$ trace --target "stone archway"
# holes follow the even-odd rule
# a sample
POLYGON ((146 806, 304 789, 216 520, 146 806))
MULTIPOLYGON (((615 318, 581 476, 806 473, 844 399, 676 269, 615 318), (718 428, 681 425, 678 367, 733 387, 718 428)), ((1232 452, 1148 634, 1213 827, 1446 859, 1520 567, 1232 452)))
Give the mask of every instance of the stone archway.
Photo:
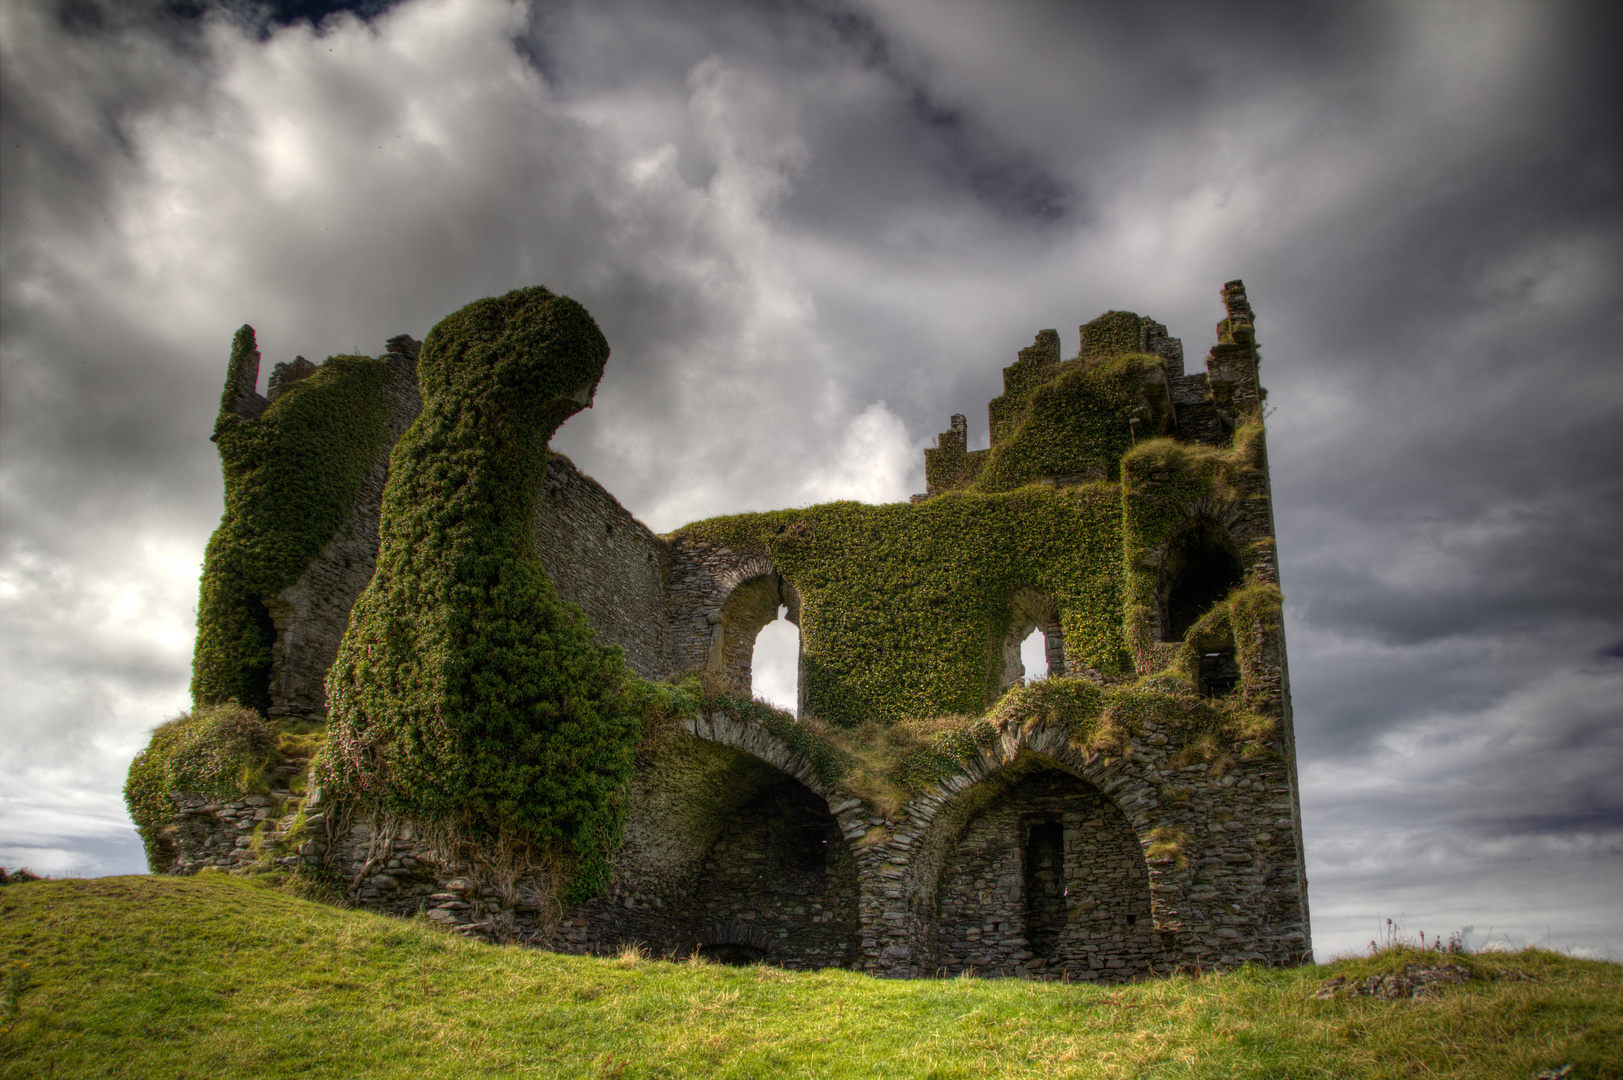
POLYGON ((824 800, 789 775, 761 775, 759 788, 727 817, 703 861, 690 903, 697 952, 727 963, 769 963, 795 969, 852 966, 859 947, 859 891, 856 862, 824 800))
POLYGON ((1067 674, 1064 638, 1058 606, 1049 595, 1028 587, 1020 587, 1011 594, 1009 605, 1009 626, 1002 645, 1002 669, 999 685, 999 693, 1018 682, 1026 676, 1020 647, 1033 630, 1040 631, 1044 637, 1048 676, 1053 677, 1067 674))
POLYGON ((945 851, 937 892, 936 948, 938 970, 949 976, 965 972, 1091 981, 1120 981, 1147 972, 1160 957, 1162 944, 1152 925, 1149 873, 1138 837, 1120 809, 1098 788, 1062 770, 1034 765, 992 782, 995 789, 980 793, 981 806, 945 851))

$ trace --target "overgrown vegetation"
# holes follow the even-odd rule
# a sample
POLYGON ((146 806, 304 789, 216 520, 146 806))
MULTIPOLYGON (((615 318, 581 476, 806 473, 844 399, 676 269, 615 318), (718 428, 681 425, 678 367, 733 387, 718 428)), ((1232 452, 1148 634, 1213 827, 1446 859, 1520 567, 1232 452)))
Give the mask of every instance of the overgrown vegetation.
POLYGON ((914 981, 878 979, 838 970, 803 973, 650 960, 633 950, 602 959, 475 944, 415 922, 316 905, 219 873, 194 877, 40 881, 0 890, 0 942, 8 972, 7 1034, 0 1038, 0 1078, 41 1076, 178 1078, 219 1076, 394 1077, 731 1078, 793 1076, 961 1079, 985 1077, 1168 1078, 1297 1078, 1519 1080, 1570 1063, 1573 1080, 1623 1078, 1623 967, 1541 951, 1457 956, 1407 948, 1321 966, 1163 979, 1113 986, 962 979, 914 981), (1329 977, 1355 978, 1437 962, 1465 965, 1475 977, 1417 1001, 1314 997, 1329 977))
POLYGON ((383 393, 387 369, 382 360, 360 356, 332 356, 312 374, 286 388, 257 419, 244 419, 229 409, 237 374, 257 370, 259 357, 252 328, 244 325, 233 340, 231 370, 214 435, 221 456, 225 491, 225 512, 206 549, 200 592, 191 693, 196 706, 233 700, 262 712, 269 706, 268 685, 274 632, 263 600, 294 582, 345 520, 364 477, 387 443, 388 404, 383 393))
POLYGON ((534 549, 532 525, 550 438, 560 423, 589 402, 608 355, 608 345, 585 308, 542 287, 475 302, 436 324, 423 345, 418 366, 423 412, 391 452, 376 573, 352 610, 348 632, 329 676, 330 740, 319 768, 324 789, 389 814, 511 846, 537 846, 566 858, 582 895, 606 884, 606 853, 615 844, 640 721, 639 695, 617 648, 599 646, 579 609, 560 600, 534 549))
POLYGON ((155 728, 148 746, 137 754, 131 764, 124 789, 125 802, 145 846, 149 866, 155 871, 170 861, 164 832, 172 823, 176 808, 169 793, 185 792, 225 801, 250 793, 270 790, 268 771, 277 758, 278 734, 257 712, 233 702, 200 706, 155 728))
POLYGON ((910 717, 979 714, 997 694, 1001 676, 1002 642, 1010 623, 1009 596, 1021 586, 1051 595, 1061 610, 1068 651, 1081 665, 1119 674, 1128 669, 1120 613, 1120 509, 1117 489, 1100 484, 1058 490, 1038 485, 999 495, 952 493, 917 504, 832 503, 809 508, 711 519, 682 528, 680 535, 770 555, 800 592, 805 712, 838 727, 893 723, 910 717))
POLYGON ((1078 360, 1062 366, 1054 379, 1033 387, 1017 412, 1010 409, 1008 438, 993 443, 986 463, 971 485, 976 491, 1008 491, 1040 478, 1090 474, 1099 479, 1118 479, 1122 456, 1134 445, 1134 419, 1148 432, 1158 431, 1168 412, 1164 390, 1147 395, 1145 386, 1164 370, 1164 361, 1158 356, 1132 354, 1095 361, 1078 360))

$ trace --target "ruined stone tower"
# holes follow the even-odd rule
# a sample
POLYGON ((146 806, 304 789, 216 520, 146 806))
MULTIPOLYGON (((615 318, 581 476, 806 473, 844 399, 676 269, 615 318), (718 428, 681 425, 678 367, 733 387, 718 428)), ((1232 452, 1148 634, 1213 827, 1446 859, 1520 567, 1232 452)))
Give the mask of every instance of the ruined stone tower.
MULTIPOLYGON (((561 455, 549 456, 534 515, 534 549, 558 595, 581 609, 598 641, 620 646, 632 679, 675 680, 691 704, 643 725, 606 888, 561 912, 540 878, 482 879, 474 855, 428 839, 434 831, 291 783, 262 794, 171 793, 176 813, 151 829, 156 871, 273 861, 335 875, 360 902, 396 913, 419 912, 465 933, 573 951, 608 951, 635 940, 655 950, 805 968, 839 965, 887 975, 976 974, 1114 981, 1195 966, 1301 962, 1311 949, 1254 315, 1238 281, 1223 286, 1224 317, 1202 371, 1185 372, 1182 344, 1153 319, 1112 311, 1082 326, 1076 355, 1065 358, 1058 332, 1044 329, 1004 372, 1004 393, 989 404, 990 447, 970 452, 965 416, 955 415, 926 456, 927 491, 904 504, 844 504, 708 519, 659 537, 561 455), (801 631, 799 718, 749 700, 754 639, 782 611, 801 631), (1044 635, 1047 677, 1028 680, 1019 646, 1034 630, 1044 635)), ((389 451, 415 417, 417 342, 396 337, 382 359, 346 358, 378 403, 367 438, 350 443, 356 478, 325 536, 304 540, 303 560, 257 595, 248 584, 218 601, 261 606, 232 625, 262 627, 264 652, 239 661, 273 723, 322 721, 327 705, 321 683, 374 565, 389 451)), ((255 395, 251 333, 236 351, 222 412, 225 441, 275 415, 275 403, 255 395)), ((279 367, 271 389, 341 378, 332 362, 279 367)))

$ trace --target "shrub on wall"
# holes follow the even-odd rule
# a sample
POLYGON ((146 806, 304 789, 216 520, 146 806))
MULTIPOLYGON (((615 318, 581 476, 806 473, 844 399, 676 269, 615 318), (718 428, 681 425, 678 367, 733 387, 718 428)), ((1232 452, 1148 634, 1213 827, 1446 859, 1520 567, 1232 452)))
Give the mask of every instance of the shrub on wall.
POLYGON ((377 570, 353 609, 348 631, 328 679, 330 734, 319 778, 324 787, 413 820, 447 825, 470 834, 552 846, 573 858, 587 891, 603 882, 603 857, 617 837, 621 793, 631 769, 643 697, 629 691, 620 649, 598 646, 579 609, 560 600, 534 549, 533 520, 544 476, 548 441, 561 422, 588 403, 609 352, 603 336, 582 305, 538 287, 475 302, 441 321, 426 338, 417 367, 424 410, 392 451, 390 475, 383 497, 377 570))
POLYGON ((290 385, 257 418, 245 419, 231 411, 231 400, 238 373, 257 370, 259 356, 251 326, 239 329, 233 344, 231 372, 214 436, 222 459, 226 510, 205 551, 191 689, 194 704, 201 706, 233 700, 262 711, 269 707, 268 682, 274 633, 263 600, 296 581, 348 515, 363 479, 387 442, 388 406, 383 392, 387 368, 382 360, 358 356, 333 356, 308 377, 290 385))
POLYGON ((170 792, 188 792, 224 801, 268 787, 264 773, 277 751, 276 732, 255 711, 232 702, 201 706, 156 728, 149 743, 132 761, 124 789, 125 802, 145 846, 150 870, 160 872, 169 859, 163 835, 176 810, 170 792))

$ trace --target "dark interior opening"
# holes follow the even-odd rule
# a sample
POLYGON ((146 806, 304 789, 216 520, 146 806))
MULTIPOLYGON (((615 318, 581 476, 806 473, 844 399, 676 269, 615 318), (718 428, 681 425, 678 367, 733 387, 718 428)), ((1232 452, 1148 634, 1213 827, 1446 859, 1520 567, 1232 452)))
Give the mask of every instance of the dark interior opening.
POLYGON ((274 623, 264 603, 255 597, 247 601, 249 616, 253 621, 261 641, 263 662, 245 672, 244 679, 245 700, 238 702, 263 714, 267 713, 272 703, 270 690, 272 667, 272 647, 277 636, 274 623))
POLYGON ((717 963, 733 966, 752 966, 766 962, 765 950, 751 945, 732 943, 700 945, 696 951, 700 956, 717 963))
POLYGON ((1241 680, 1241 672, 1231 649, 1223 649, 1202 654, 1199 667, 1199 688, 1202 695, 1209 697, 1222 697, 1232 693, 1241 680))
POLYGON ((859 890, 854 857, 824 799, 791 777, 774 771, 772 777, 751 777, 754 794, 728 814, 698 871, 687 913, 694 940, 702 943, 700 954, 727 963, 767 963, 800 969, 849 965, 860 937, 857 933, 859 890), (719 952, 741 945, 755 952, 719 952))
POLYGON ((1032 952, 1039 957, 1053 957, 1066 920, 1066 886, 1064 860, 1064 826, 1059 818, 1046 816, 1027 820, 1025 824, 1024 864, 1027 941, 1032 952))
POLYGON ((827 821, 813 820, 800 824, 798 835, 795 839, 788 859, 794 869, 813 872, 821 875, 828 861, 829 842, 831 830, 827 821))
POLYGON ((1163 597, 1163 631, 1165 641, 1181 641, 1195 622, 1242 581, 1243 573, 1232 543, 1223 529, 1207 519, 1198 519, 1170 542, 1162 563, 1163 597))

